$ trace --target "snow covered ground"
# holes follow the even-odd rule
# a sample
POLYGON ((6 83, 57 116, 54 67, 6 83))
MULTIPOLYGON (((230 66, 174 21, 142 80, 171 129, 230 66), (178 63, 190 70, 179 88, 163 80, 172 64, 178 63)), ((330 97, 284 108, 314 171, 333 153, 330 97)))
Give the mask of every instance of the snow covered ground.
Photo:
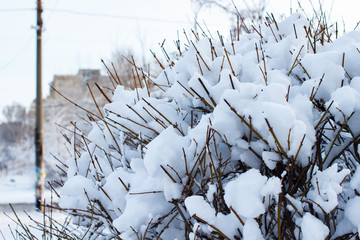
MULTIPOLYGON (((15 213, 7 212, 8 213, 1 212, 0 215, 0 239, 10 240, 13 239, 12 232, 15 233, 16 231, 23 232, 20 226, 13 221, 12 219, 16 220, 16 216, 13 214, 15 213)), ((22 211, 18 210, 20 211, 16 211, 19 218, 24 225, 28 226, 33 234, 40 239, 41 239, 41 234, 43 233, 39 231, 32 228, 32 227, 37 225, 27 216, 27 214, 31 215, 31 216, 34 220, 42 223, 43 221, 43 217, 42 213, 31 210, 24 212, 26 211, 22 211)), ((65 221, 66 215, 56 211, 57 212, 53 212, 53 218, 60 222, 64 222, 65 221)))
MULTIPOLYGON (((15 216, 10 207, 9 204, 12 204, 19 217, 24 224, 29 225, 35 225, 26 215, 25 211, 30 215, 37 221, 42 221, 43 217, 41 213, 34 211, 34 204, 35 200, 34 193, 35 174, 30 169, 22 174, 11 175, 5 176, 0 178, 0 239, 4 239, 8 240, 13 238, 11 234, 10 228, 13 230, 20 230, 20 229, 15 222, 11 220, 8 216, 9 216, 15 220, 15 216)), ((46 202, 50 203, 51 199, 51 192, 48 190, 46 190, 45 195, 46 202)), ((54 217, 59 220, 65 219, 64 215, 58 212, 54 212, 54 217)), ((53 201, 57 201, 56 196, 53 196, 53 201)), ((41 236, 40 232, 37 233, 41 236)))
MULTIPOLYGON (((14 204, 31 204, 35 202, 35 196, 34 198, 35 190, 35 172, 30 170, 26 170, 23 174, 10 175, 0 178, 0 205, 8 205, 9 203, 14 204)), ((51 202, 51 192, 48 190, 46 190, 45 195, 46 202, 51 202)), ((53 201, 57 201, 56 196, 53 196, 53 201)))

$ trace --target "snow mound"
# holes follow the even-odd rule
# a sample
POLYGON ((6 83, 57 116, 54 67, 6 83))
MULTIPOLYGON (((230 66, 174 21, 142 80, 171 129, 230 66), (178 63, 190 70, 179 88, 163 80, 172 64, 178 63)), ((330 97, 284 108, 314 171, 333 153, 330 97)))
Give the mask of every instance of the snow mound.
POLYGON ((187 42, 187 47, 176 56, 168 60, 169 66, 164 69, 157 79, 149 80, 147 75, 137 69, 140 87, 135 90, 127 90, 120 86, 115 91, 112 102, 104 107, 106 114, 103 120, 96 122, 88 140, 84 138, 82 155, 68 160, 68 179, 61 192, 60 205, 68 209, 69 213, 78 217, 78 224, 87 228, 92 225, 95 232, 108 231, 105 240, 117 236, 123 239, 185 239, 184 233, 193 240, 197 237, 204 239, 273 239, 282 238, 325 239, 328 235, 357 233, 360 222, 355 212, 359 211, 359 169, 353 174, 360 162, 358 147, 360 128, 360 79, 360 37, 358 32, 350 33, 336 40, 327 42, 312 33, 308 21, 299 14, 295 14, 278 23, 270 19, 255 32, 242 35, 237 42, 206 38, 187 42), (149 83, 162 90, 161 97, 153 97, 148 88, 149 83), (351 223, 353 227, 345 227, 344 221, 351 223))

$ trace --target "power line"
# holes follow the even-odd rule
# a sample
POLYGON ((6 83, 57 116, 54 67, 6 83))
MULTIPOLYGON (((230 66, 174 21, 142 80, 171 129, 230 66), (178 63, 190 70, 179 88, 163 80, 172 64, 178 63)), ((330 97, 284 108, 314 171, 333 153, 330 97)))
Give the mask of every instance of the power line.
POLYGON ((0 12, 14 12, 29 11, 33 11, 36 9, 32 8, 15 8, 11 9, 0 9, 0 12))
POLYGON ((76 15, 103 17, 109 18, 122 19, 139 20, 144 21, 162 22, 164 23, 176 23, 187 24, 190 22, 178 20, 174 20, 155 18, 149 18, 133 16, 126 16, 107 14, 98 13, 84 12, 76 11, 72 10, 62 9, 44 8, 44 10, 48 11, 64 13, 76 15))
POLYGON ((45 42, 53 42, 70 43, 86 44, 91 45, 107 45, 107 46, 112 43, 108 42, 102 41, 88 41, 84 40, 68 39, 54 38, 48 37, 50 38, 46 38, 45 42))
MULTIPOLYGON (((49 24, 49 21, 50 23, 53 16, 54 11, 50 14, 51 15, 47 17, 47 24, 49 24)), ((57 8, 60 2, 60 0, 57 0, 56 4, 55 5, 54 9, 58 9, 57 8)))
MULTIPOLYGON (((107 14, 98 13, 84 12, 65 9, 47 8, 42 8, 47 11, 54 12, 64 13, 76 15, 90 16, 101 17, 111 18, 122 19, 138 20, 145 21, 149 21, 167 23, 176 23, 187 24, 190 22, 178 20, 163 19, 157 18, 148 18, 133 16, 126 16, 107 14)), ((12 9, 0 9, 0 12, 14 12, 29 11, 33 11, 37 9, 31 8, 14 8, 12 9)))
POLYGON ((10 65, 16 60, 23 54, 24 54, 25 50, 27 50, 30 45, 33 41, 33 37, 35 36, 35 33, 33 34, 29 37, 27 41, 23 46, 24 47, 19 48, 18 52, 7 62, 4 64, 0 66, 0 71, 6 68, 10 65))
MULTIPOLYGON (((167 23, 176 23, 187 24, 190 22, 179 20, 164 19, 156 18, 149 18, 133 16, 126 16, 107 14, 77 11, 65 9, 47 8, 43 8, 43 10, 54 12, 64 13, 76 15, 90 16, 101 17, 111 18, 122 19, 138 20, 143 21, 149 21, 167 23)), ((12 9, 0 9, 0 12, 14 12, 29 11, 33 11, 37 9, 29 8, 14 8, 12 9)))

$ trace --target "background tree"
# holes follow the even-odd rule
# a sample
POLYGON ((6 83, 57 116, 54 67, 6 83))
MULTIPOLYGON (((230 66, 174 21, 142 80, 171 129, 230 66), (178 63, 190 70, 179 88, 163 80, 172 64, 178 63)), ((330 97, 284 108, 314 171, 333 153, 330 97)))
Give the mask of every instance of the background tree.
POLYGON ((5 107, 2 112, 3 118, 6 120, 0 124, 0 169, 2 174, 9 172, 7 171, 17 172, 33 164, 33 150, 32 152, 33 143, 32 139, 33 133, 33 128, 32 119, 29 115, 25 107, 17 103, 15 103, 5 107))
POLYGON ((20 144, 30 136, 31 134, 30 120, 25 107, 17 103, 13 104, 5 107, 2 112, 4 119, 5 117, 5 121, 0 127, 0 134, 2 141, 12 144, 20 144))
MULTIPOLYGON (((194 18, 194 28, 196 31, 199 18, 202 11, 208 9, 219 9, 228 14, 229 17, 232 22, 237 22, 238 19, 239 29, 241 31, 249 32, 246 26, 256 25, 260 24, 265 14, 266 2, 265 0, 242 0, 240 4, 235 4, 234 1, 222 0, 191 0, 193 8, 194 18)), ((238 28, 235 25, 234 28, 238 28)))

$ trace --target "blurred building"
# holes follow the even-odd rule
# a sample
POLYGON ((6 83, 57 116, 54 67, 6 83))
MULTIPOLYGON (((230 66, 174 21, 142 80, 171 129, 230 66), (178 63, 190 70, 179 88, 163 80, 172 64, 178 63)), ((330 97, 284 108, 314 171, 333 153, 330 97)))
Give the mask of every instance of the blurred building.
MULTIPOLYGON (((104 84, 108 89, 110 81, 108 76, 102 76, 100 70, 86 69, 82 69, 75 75, 55 75, 53 80, 51 83, 51 87, 55 89, 59 92, 65 95, 68 93, 72 93, 74 88, 78 91, 88 91, 87 83, 91 87, 95 87, 95 82, 100 86, 104 87, 104 84)), ((61 97, 57 92, 52 89, 50 91, 50 98, 57 98, 61 97)))
MULTIPOLYGON (((49 95, 45 98, 43 103, 44 111, 44 143, 45 161, 54 168, 54 164, 58 164, 54 157, 65 160, 74 154, 71 145, 66 141, 73 138, 74 132, 79 135, 88 133, 92 127, 89 119, 93 117, 89 112, 99 115, 98 109, 96 103, 102 111, 104 105, 108 102, 96 85, 97 84, 110 99, 114 86, 108 76, 101 75, 100 70, 88 69, 82 69, 75 75, 55 75, 51 84, 51 89, 49 95), (90 88, 95 97, 96 105, 90 93, 89 88, 90 88)), ((35 110, 35 107, 31 109, 35 110)))
MULTIPOLYGON (((109 77, 102 75, 100 70, 92 69, 80 69, 76 75, 55 75, 51 84, 51 89, 48 96, 43 99, 44 123, 44 157, 46 169, 48 177, 53 178, 58 170, 56 165, 62 166, 56 159, 66 162, 65 161, 74 154, 74 147, 67 141, 73 139, 74 131, 78 137, 89 132, 92 126, 91 120, 98 120, 89 113, 99 114, 96 103, 101 110, 108 101, 103 94, 105 93, 107 97, 111 99, 115 86, 111 81, 109 77), (95 103, 90 93, 89 88, 90 88, 96 101, 95 103), (101 92, 96 85, 98 85, 103 91, 101 92)), ((0 175, 11 173, 20 173, 26 169, 33 167, 35 159, 34 145, 35 105, 35 100, 34 100, 29 111, 24 110, 24 116, 17 117, 15 121, 5 122, 0 124, 0 175)), ((14 105, 10 108, 15 110, 14 105)))

